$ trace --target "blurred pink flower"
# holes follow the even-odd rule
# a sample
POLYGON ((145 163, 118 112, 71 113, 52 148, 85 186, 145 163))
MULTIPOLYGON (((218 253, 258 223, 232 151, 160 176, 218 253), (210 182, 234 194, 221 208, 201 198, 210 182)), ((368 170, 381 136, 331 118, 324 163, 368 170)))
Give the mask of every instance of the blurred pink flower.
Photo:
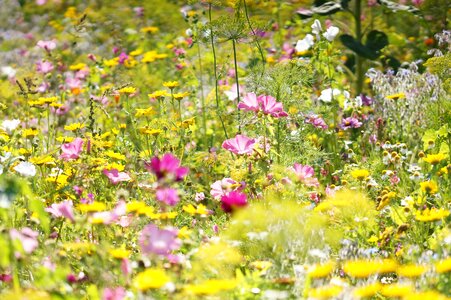
POLYGON ((26 227, 19 231, 16 229, 11 229, 10 232, 10 236, 12 240, 19 240, 21 243, 24 251, 29 254, 33 252, 38 246, 38 242, 37 238, 39 234, 38 232, 31 229, 31 228, 26 227))
POLYGON ((125 298, 126 294, 126 292, 124 288, 122 287, 119 287, 115 288, 105 288, 103 291, 102 300, 122 300, 125 298))
POLYGON ((154 254, 167 256, 173 251, 179 249, 181 245, 181 241, 177 237, 178 233, 178 229, 172 227, 164 229, 160 229, 154 224, 149 224, 143 228, 139 237, 138 242, 141 248, 141 251, 145 254, 154 254))
POLYGON ((243 101, 238 104, 238 109, 243 109, 247 111, 251 111, 258 112, 260 108, 259 103, 259 102, 255 93, 248 93, 243 99, 243 101))
POLYGON ((131 178, 128 174, 124 172, 120 172, 116 169, 110 169, 112 170, 104 169, 103 172, 103 174, 107 176, 112 184, 116 185, 117 184, 120 182, 124 182, 132 180, 131 179, 131 178))
POLYGON ((50 213, 55 217, 60 218, 58 217, 63 217, 67 218, 73 222, 75 221, 73 213, 73 203, 71 200, 67 200, 62 202, 53 204, 49 207, 44 210, 50 213))
POLYGON ((176 205, 180 200, 177 189, 171 188, 163 187, 161 188, 157 188, 156 193, 156 198, 157 200, 166 204, 172 206, 176 205))
POLYGON ((44 49, 49 52, 54 49, 56 48, 56 42, 54 40, 48 41, 39 40, 37 44, 38 47, 44 49))
POLYGON ((248 203, 246 194, 237 191, 233 191, 225 195, 224 194, 221 198, 221 203, 222 201, 221 207, 224 211, 228 213, 233 212, 237 208, 246 206, 248 203))
POLYGON ((54 67, 52 63, 48 61, 43 60, 41 61, 36 63, 36 71, 39 73, 46 74, 50 72, 54 69, 54 67))
POLYGON ((60 158, 67 161, 73 159, 78 159, 82 150, 83 143, 83 139, 77 137, 70 143, 66 143, 61 146, 61 149, 63 153, 60 155, 60 158))
POLYGON ((223 142, 222 146, 223 148, 232 152, 236 154, 250 154, 253 152, 253 148, 255 143, 255 139, 252 139, 247 137, 243 135, 238 134, 235 138, 229 139, 223 142))
POLYGON ((161 159, 158 157, 153 157, 150 162, 145 162, 145 168, 150 172, 154 173, 157 177, 158 180, 168 177, 177 181, 181 181, 188 174, 189 170, 187 167, 181 167, 180 162, 175 156, 170 153, 165 153, 161 159))
POLYGON ((224 178, 221 180, 219 180, 210 185, 211 189, 210 193, 214 199, 218 200, 223 196, 229 193, 229 192, 237 190, 240 186, 240 184, 234 180, 230 178, 224 178))
POLYGON ((318 187, 319 185, 317 178, 314 178, 314 170, 311 166, 298 164, 299 163, 295 163, 292 168, 299 180, 301 182, 307 185, 308 186, 313 186, 318 187))

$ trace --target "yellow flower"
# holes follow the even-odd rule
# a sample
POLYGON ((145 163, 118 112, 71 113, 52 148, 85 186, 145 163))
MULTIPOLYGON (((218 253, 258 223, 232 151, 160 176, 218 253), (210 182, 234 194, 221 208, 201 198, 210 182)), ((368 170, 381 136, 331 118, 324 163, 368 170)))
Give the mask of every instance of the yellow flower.
POLYGON ((176 81, 170 81, 168 82, 164 82, 163 85, 164 86, 172 90, 173 88, 174 90, 174 88, 179 86, 179 83, 176 81))
POLYGON ((126 211, 129 212, 136 212, 145 207, 146 207, 146 203, 145 202, 137 201, 131 201, 133 202, 126 203, 126 211))
POLYGON ((433 208, 431 209, 428 208, 422 211, 417 211, 415 219, 418 221, 427 222, 439 220, 445 218, 450 215, 450 211, 442 208, 440 209, 433 208))
POLYGON ((392 94, 385 97, 386 99, 393 100, 404 99, 405 97, 405 93, 395 93, 397 94, 392 94))
POLYGON ((420 182, 421 190, 424 192, 428 194, 436 194, 438 191, 438 187, 436 183, 437 182, 431 181, 420 182))
POLYGON ((193 204, 189 204, 184 206, 183 205, 183 210, 188 213, 192 215, 198 214, 201 215, 207 215, 209 212, 207 208, 203 204, 199 204, 197 208, 192 205, 193 204))
POLYGON ((159 28, 154 26, 149 26, 147 27, 142 27, 140 31, 144 33, 149 33, 153 34, 159 31, 159 28))
POLYGON ((130 56, 137 56, 143 53, 143 50, 139 48, 139 49, 134 50, 129 53, 130 56))
POLYGON ((382 287, 381 292, 384 296, 389 297, 395 298, 396 297, 402 297, 412 293, 412 288, 410 285, 402 284, 394 284, 392 285, 387 285, 382 287))
POLYGON ((451 258, 449 258, 439 261, 435 264, 435 268, 437 273, 447 273, 451 271, 451 258))
POLYGON ((309 268, 308 273, 308 275, 312 278, 321 278, 326 277, 333 271, 335 267, 335 263, 333 262, 328 262, 324 264, 318 264, 313 266, 309 268))
POLYGON ((182 100, 185 97, 189 96, 189 92, 184 92, 182 93, 174 93, 173 95, 174 99, 178 100, 182 100))
POLYGON ((250 266, 260 271, 265 272, 274 264, 268 261, 255 261, 251 263, 250 266))
POLYGON ((124 87, 120 89, 117 91, 121 94, 132 94, 136 92, 136 88, 132 87, 124 87))
POLYGON ((340 286, 333 285, 329 285, 329 286, 320 287, 315 289, 310 290, 308 296, 317 299, 328 299, 336 296, 340 294, 343 288, 340 286))
POLYGON ((38 97, 38 102, 42 103, 43 104, 51 104, 57 101, 58 99, 58 97, 40 97, 39 99, 38 97))
POLYGON ((185 226, 183 226, 183 227, 179 229, 177 236, 182 239, 186 239, 189 238, 192 231, 190 230, 185 226))
POLYGON ((34 157, 30 158, 30 162, 36 165, 55 165, 54 161, 56 160, 52 157, 48 155, 43 155, 45 156, 34 157))
POLYGON ((162 98, 170 96, 170 95, 167 91, 163 90, 158 90, 160 91, 156 91, 150 94, 148 94, 149 97, 155 99, 162 99, 162 98))
POLYGON ((396 193, 392 191, 393 192, 389 192, 383 195, 381 200, 377 208, 377 210, 381 210, 390 203, 392 199, 396 197, 396 193))
POLYGON ((425 157, 423 159, 424 161, 433 165, 439 164, 439 163, 447 158, 447 156, 446 155, 442 153, 437 153, 439 154, 429 154, 425 157))
POLYGON ((37 135, 39 134, 38 130, 33 128, 28 128, 30 129, 24 129, 22 132, 22 136, 25 138, 32 138, 37 135))
POLYGON ((108 67, 113 67, 118 65, 119 63, 119 58, 117 57, 115 58, 113 58, 109 60, 105 60, 104 59, 103 64, 108 67))
POLYGON ((398 275, 409 278, 416 277, 420 276, 427 271, 427 267, 420 265, 411 264, 407 265, 404 265, 399 267, 396 272, 397 272, 398 275))
POLYGON ((124 259, 129 257, 131 252, 131 251, 125 249, 125 247, 122 247, 118 249, 113 249, 109 250, 109 254, 114 258, 119 259, 124 259))
POLYGON ((79 204, 77 208, 79 211, 84 212, 97 212, 102 211, 106 209, 106 205, 105 204, 100 202, 94 201, 93 203, 89 204, 79 204))
POLYGON ((155 51, 147 51, 149 52, 145 52, 141 61, 141 62, 146 63, 154 62, 156 60, 157 56, 157 52, 155 51))
POLYGON ((110 151, 106 151, 104 154, 109 157, 115 159, 120 160, 124 160, 126 159, 125 155, 109 150, 110 151))
POLYGON ((150 128, 147 126, 139 128, 140 133, 142 134, 156 136, 161 135, 159 134, 163 133, 163 130, 158 129, 154 129, 150 128))
POLYGON ((356 179, 361 180, 359 181, 366 179, 370 174, 368 170, 364 169, 356 169, 358 170, 354 170, 351 172, 351 176, 356 179))
POLYGON ((111 163, 106 165, 104 168, 108 170, 116 169, 120 172, 124 170, 125 168, 125 166, 119 163, 113 162, 111 163))
POLYGON ((68 125, 64 126, 64 129, 68 131, 73 131, 80 130, 85 127, 85 125, 80 123, 75 123, 68 125))
POLYGON ((406 295, 401 299, 405 300, 429 300, 427 299, 436 300, 449 300, 449 298, 435 291, 424 291, 426 292, 421 292, 413 293, 406 295))
POLYGON ((85 68, 86 66, 86 64, 82 63, 76 63, 78 64, 71 65, 69 68, 69 69, 74 71, 78 71, 85 68))
POLYGON ((363 298, 368 298, 373 296, 382 289, 382 285, 378 282, 372 284, 354 289, 354 294, 356 297, 363 298))
POLYGON ((344 264, 343 268, 344 272, 353 277, 360 278, 365 278, 371 275, 376 274, 386 273, 395 271, 397 267, 397 263, 393 260, 385 259, 387 260, 378 261, 360 260, 348 261, 344 264))
POLYGON ((146 109, 136 109, 135 117, 147 116, 151 116, 155 114, 153 107, 150 107, 146 109))
POLYGON ((163 270, 157 269, 149 269, 137 274, 133 280, 133 286, 141 291, 145 291, 151 289, 157 289, 162 287, 170 281, 170 279, 163 270))
POLYGON ((235 288, 237 284, 236 281, 232 280, 224 280, 212 279, 204 282, 200 284, 194 285, 189 285, 185 286, 184 291, 189 294, 200 295, 211 295, 216 294, 220 292, 230 290, 235 288))

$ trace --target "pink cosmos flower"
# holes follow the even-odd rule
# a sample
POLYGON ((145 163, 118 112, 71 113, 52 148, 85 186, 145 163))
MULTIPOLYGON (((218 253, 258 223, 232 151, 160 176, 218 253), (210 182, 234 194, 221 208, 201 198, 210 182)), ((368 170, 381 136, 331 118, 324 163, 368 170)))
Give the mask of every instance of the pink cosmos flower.
POLYGON ((276 118, 285 117, 289 115, 284 111, 283 112, 283 107, 281 102, 277 102, 275 98, 271 96, 263 95, 262 95, 258 97, 262 110, 263 114, 269 114, 274 117, 276 118))
POLYGON ((243 101, 238 104, 238 109, 243 109, 247 111, 252 111, 257 112, 261 109, 260 108, 259 102, 255 93, 248 93, 243 99, 243 101))
POLYGON ((164 188, 158 188, 156 192, 156 199, 161 202, 163 202, 168 205, 173 206, 177 204, 180 200, 178 193, 176 189, 163 187, 164 188))
POLYGON ((66 143, 61 146, 61 149, 63 153, 60 155, 60 158, 66 161, 73 159, 78 159, 82 151, 83 141, 81 138, 76 138, 70 143, 66 143))
POLYGON ((150 162, 145 162, 145 168, 150 172, 154 173, 157 177, 158 180, 168 177, 172 179, 172 177, 176 181, 181 181, 188 174, 189 170, 188 168, 180 166, 180 161, 174 156, 170 153, 165 153, 161 159, 158 157, 153 157, 150 162))
POLYGON ((51 62, 42 60, 42 61, 36 63, 36 71, 43 74, 46 74, 52 71, 54 68, 53 64, 51 62))
POLYGON ((225 212, 230 213, 237 209, 237 208, 246 206, 248 203, 246 194, 238 192, 239 191, 233 191, 225 195, 224 194, 221 198, 221 203, 222 201, 221 207, 225 212))
POLYGON ((138 242, 141 248, 141 251, 145 254, 154 254, 166 256, 171 252, 179 249, 181 245, 181 241, 177 237, 179 231, 175 228, 170 227, 165 229, 160 229, 154 224, 149 224, 143 228, 139 237, 138 242))
POLYGON ((122 300, 125 298, 126 294, 126 292, 124 288, 122 287, 119 287, 115 288, 105 288, 103 291, 102 300, 122 300))
POLYGON ((24 251, 29 254, 33 252, 38 246, 38 242, 37 238, 39 234, 38 232, 31 229, 27 227, 26 227, 19 231, 16 229, 11 229, 10 232, 10 236, 12 240, 19 240, 21 243, 24 251))
POLYGON ((112 184, 116 185, 117 184, 120 182, 124 182, 132 180, 131 179, 131 178, 128 174, 124 172, 120 172, 116 169, 110 169, 112 170, 104 169, 103 172, 103 174, 107 176, 112 184))
POLYGON ((361 122, 356 118, 352 117, 348 117, 348 118, 343 119, 341 125, 340 123, 340 127, 344 130, 351 128, 358 128, 362 126, 362 122, 361 122))
POLYGON ((224 178, 221 180, 219 180, 210 185, 211 189, 210 193, 214 199, 219 200, 223 196, 233 191, 237 190, 240 186, 240 184, 234 180, 230 178, 224 178))
POLYGON ((314 170, 311 166, 298 164, 299 163, 295 163, 292 168, 292 169, 298 177, 299 181, 307 185, 308 186, 313 186, 318 187, 319 185, 318 179, 313 177, 314 175, 314 170))
POLYGON ((50 213, 55 217, 60 218, 58 217, 63 217, 67 218, 73 222, 75 221, 73 213, 73 203, 71 200, 67 200, 62 202, 53 204, 49 207, 44 210, 50 213))
POLYGON ((324 130, 328 129, 328 127, 324 120, 320 117, 319 116, 314 114, 311 114, 306 118, 305 123, 312 124, 314 127, 324 129, 324 130))
POLYGON ((232 152, 239 155, 244 154, 251 154, 253 151, 254 144, 256 143, 255 139, 252 139, 247 137, 243 135, 238 134, 235 138, 229 139, 223 142, 222 146, 223 148, 232 152))
POLYGON ((57 47, 55 41, 51 40, 52 41, 47 41, 39 40, 37 44, 38 47, 44 49, 49 52, 57 47))

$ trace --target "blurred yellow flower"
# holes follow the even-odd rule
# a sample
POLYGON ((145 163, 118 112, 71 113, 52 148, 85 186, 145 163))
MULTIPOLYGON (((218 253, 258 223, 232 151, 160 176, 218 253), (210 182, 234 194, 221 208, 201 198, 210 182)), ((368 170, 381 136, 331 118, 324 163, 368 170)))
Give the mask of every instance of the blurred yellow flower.
POLYGON ((442 153, 437 153, 439 154, 429 154, 425 157, 423 159, 424 161, 433 165, 439 164, 439 163, 447 158, 447 156, 446 155, 442 153))
POLYGON ((151 289, 158 289, 162 287, 167 284, 170 280, 169 276, 162 270, 158 269, 149 269, 137 274, 133 280, 133 286, 141 291, 145 291, 151 289))
POLYGON ((68 125, 64 126, 64 129, 68 131, 72 131, 79 130, 85 127, 85 125, 80 123, 75 123, 68 125))
POLYGON ((212 279, 196 285, 186 285, 184 289, 185 293, 197 295, 211 295, 216 294, 220 292, 230 290, 235 288, 238 283, 234 280, 224 280, 212 279))
POLYGON ((396 271, 398 275, 409 278, 421 276, 423 274, 427 271, 427 267, 425 266, 413 264, 408 264, 410 265, 403 265, 399 267, 396 271))
POLYGON ((451 271, 451 258, 449 258, 439 261, 435 264, 435 268, 437 273, 447 273, 451 271))
POLYGON ((100 202, 95 201, 90 204, 79 204, 77 207, 78 210, 82 212, 97 212, 102 211, 106 209, 106 205, 105 204, 100 202))
POLYGON ((365 278, 371 275, 385 273, 390 272, 394 272, 397 268, 397 264, 394 260, 386 259, 378 261, 364 260, 360 260, 348 261, 344 263, 343 268, 344 272, 353 277, 360 278, 365 278))
POLYGON ((381 290, 382 286, 383 285, 378 282, 372 284, 361 287, 356 288, 353 293, 356 297, 363 298, 368 298, 373 296, 381 290))
POLYGON ((427 222, 439 220, 445 218, 450 215, 450 211, 443 208, 438 209, 434 208, 431 209, 427 208, 425 210, 421 211, 417 211, 415 218, 418 221, 427 222))
POLYGON ((309 277, 314 278, 321 278, 326 277, 333 271, 335 267, 335 263, 331 261, 323 264, 317 264, 312 266, 308 269, 308 273, 309 277))
POLYGON ((358 170, 354 170, 351 172, 351 176, 356 179, 361 180, 359 181, 366 179, 370 174, 368 170, 364 169, 356 169, 358 170))
POLYGON ((136 92, 136 88, 134 87, 124 87, 120 89, 117 91, 121 94, 132 94, 136 92))
POLYGON ((436 182, 432 181, 430 181, 420 182, 421 190, 424 192, 431 195, 434 194, 436 194, 438 191, 438 187, 436 182))
POLYGON ((144 33, 151 33, 151 34, 155 33, 159 31, 159 28, 154 26, 149 26, 145 27, 142 27, 140 31, 144 33))

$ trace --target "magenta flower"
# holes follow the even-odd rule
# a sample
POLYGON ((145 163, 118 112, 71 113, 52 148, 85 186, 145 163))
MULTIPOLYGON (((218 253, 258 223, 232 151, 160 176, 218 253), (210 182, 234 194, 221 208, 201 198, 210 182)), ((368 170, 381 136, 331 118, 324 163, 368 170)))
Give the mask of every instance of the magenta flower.
POLYGON ((157 157, 153 157, 150 162, 145 162, 145 168, 150 172, 154 173, 157 177, 158 180, 168 177, 177 181, 181 181, 188 174, 189 170, 188 168, 180 166, 180 161, 174 156, 170 153, 165 153, 161 159, 157 157))
POLYGON ((55 217, 57 218, 61 217, 65 217, 73 222, 75 221, 73 213, 73 204, 71 200, 67 200, 62 202, 53 204, 49 207, 44 210, 50 213, 55 217))
POLYGON ((262 95, 258 97, 258 99, 260 103, 262 111, 265 114, 269 114, 274 117, 276 118, 285 117, 289 115, 284 111, 283 110, 283 106, 281 102, 277 102, 275 98, 271 96, 263 95, 262 95))
POLYGON ((295 163, 292 168, 299 180, 301 182, 307 185, 308 186, 319 186, 319 182, 318 182, 317 178, 313 177, 314 175, 314 170, 311 166, 298 164, 299 163, 295 163))
POLYGON ((324 120, 320 117, 314 114, 311 114, 306 118, 305 123, 312 124, 314 127, 326 130, 328 127, 324 120))
POLYGON ((247 137, 243 135, 238 134, 235 138, 229 139, 223 142, 222 146, 223 148, 232 152, 239 155, 244 154, 250 154, 253 152, 253 148, 255 143, 255 139, 252 139, 247 137))
POLYGON ((172 188, 162 187, 164 188, 158 188, 156 192, 156 198, 157 200, 166 204, 172 206, 176 205, 180 200, 177 190, 172 188))
POLYGON ((67 161, 73 159, 78 159, 81 152, 82 152, 83 140, 80 138, 76 138, 70 143, 62 144, 61 149, 63 153, 60 156, 60 158, 67 161))
POLYGON ((348 118, 343 119, 341 125, 340 123, 340 127, 344 130, 351 128, 358 128, 362 126, 362 122, 361 122, 356 118, 352 117, 348 117, 348 118))
POLYGON ((38 242, 37 238, 39 234, 38 232, 31 229, 27 227, 26 227, 19 231, 16 229, 11 229, 10 232, 10 236, 12 240, 19 240, 21 243, 24 251, 29 254, 33 252, 38 246, 38 242))
POLYGON ((120 172, 116 169, 110 169, 112 170, 104 169, 103 172, 103 174, 107 176, 112 184, 116 185, 117 184, 120 182, 124 182, 132 180, 131 179, 131 178, 128 174, 124 172, 120 172))
POLYGON ((52 71, 54 68, 53 64, 51 62, 42 60, 41 62, 37 62, 36 65, 36 71, 43 74, 46 74, 52 71))
POLYGON ((57 47, 55 41, 51 40, 52 41, 47 41, 39 40, 37 44, 38 47, 44 49, 49 52, 57 47))
POLYGON ((230 213, 236 210, 237 208, 246 206, 248 203, 246 194, 238 192, 239 191, 233 191, 221 197, 221 203, 222 201, 221 207, 225 212, 230 213))
POLYGON ((160 230, 155 224, 149 224, 143 228, 139 237, 138 242, 141 248, 141 251, 145 254, 154 254, 166 256, 171 252, 179 249, 181 245, 181 241, 177 237, 179 231, 175 228, 168 228, 160 230))
POLYGON ((221 180, 219 180, 210 185, 211 189, 210 193, 214 199, 219 200, 223 196, 229 193, 229 192, 237 190, 240 186, 240 184, 234 180, 230 178, 224 178, 221 180))
POLYGON ((243 109, 247 111, 252 111, 257 112, 261 109, 260 108, 259 102, 255 93, 248 93, 243 99, 243 101, 238 104, 238 109, 243 109))

